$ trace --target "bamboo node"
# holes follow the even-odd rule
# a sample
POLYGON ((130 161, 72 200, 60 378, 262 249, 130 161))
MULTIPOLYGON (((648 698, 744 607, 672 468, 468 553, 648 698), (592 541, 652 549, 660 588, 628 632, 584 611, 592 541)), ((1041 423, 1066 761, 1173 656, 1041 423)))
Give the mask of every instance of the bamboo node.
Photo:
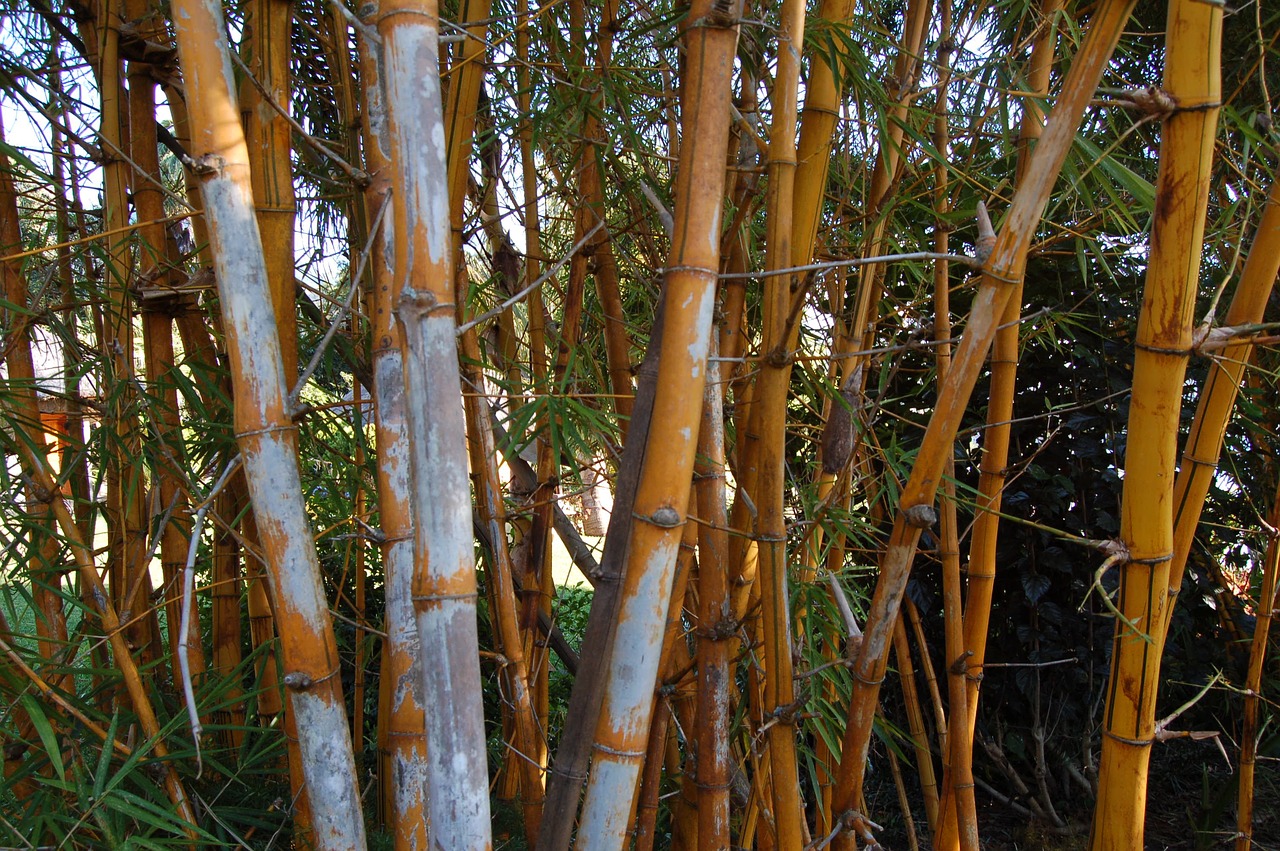
POLYGON ((250 438, 268 434, 285 432, 296 430, 296 426, 291 421, 290 423, 281 425, 281 424, 270 425, 263 428, 235 432, 234 437, 238 440, 250 438))
MULTIPOLYGON (((462 601, 478 599, 478 592, 466 592, 468 593, 446 594, 415 594, 411 597, 415 604, 424 604, 457 600, 462 601)), ((425 606, 419 606, 420 609, 425 606)))
POLYGON ((401 308, 412 307, 424 313, 429 312, 438 305, 439 301, 435 293, 429 290, 421 290, 407 286, 402 291, 399 302, 401 308))
POLYGON ((938 519, 937 513, 933 506, 925 503, 920 503, 903 509, 904 518, 910 526, 920 529, 925 529, 934 525, 938 519))
POLYGON ((286 673, 283 680, 286 687, 294 691, 304 691, 312 687, 314 683, 310 676, 303 672, 295 672, 286 673))
POLYGON ((878 687, 882 685, 884 681, 884 676, 883 674, 877 678, 869 678, 861 674, 855 666, 851 670, 852 677, 863 685, 878 687))
POLYGON ((220 155, 212 153, 195 158, 184 157, 184 164, 192 170, 196 176, 209 176, 220 172, 226 167, 226 159, 220 155))
POLYGON ((593 744, 593 749, 602 753, 625 760, 643 760, 646 755, 646 750, 629 750, 613 748, 598 742, 593 744))
POLYGON ((742 6, 738 0, 712 0, 711 8, 708 13, 697 25, 720 28, 730 28, 736 26, 740 22, 742 6))
POLYGON ((1120 735, 1104 730, 1104 735, 1113 740, 1121 743, 1135 747, 1149 747, 1154 743, 1154 738, 1142 739, 1137 739, 1120 736, 1120 735))
POLYGON ((1194 348, 1186 348, 1164 347, 1154 346, 1141 343, 1135 343, 1135 348, 1150 353, 1167 355, 1186 358, 1191 356, 1194 352, 1194 348))
POLYGON ((735 636, 740 628, 740 622, 730 617, 722 617, 709 628, 696 630, 696 635, 712 641, 726 640, 735 636))
POLYGON ((968 666, 967 662, 969 658, 976 654, 971 650, 966 650, 949 666, 949 672, 953 674, 960 675, 966 674, 968 666))
POLYGON ((660 528, 669 529, 679 527, 682 523, 681 515, 676 509, 670 506, 661 506, 654 511, 652 515, 647 516, 639 514, 635 514, 636 519, 649 523, 660 528))
POLYGON ((784 345, 773 348, 767 354, 764 359, 769 365, 778 368, 784 368, 791 365, 793 361, 792 355, 784 345))

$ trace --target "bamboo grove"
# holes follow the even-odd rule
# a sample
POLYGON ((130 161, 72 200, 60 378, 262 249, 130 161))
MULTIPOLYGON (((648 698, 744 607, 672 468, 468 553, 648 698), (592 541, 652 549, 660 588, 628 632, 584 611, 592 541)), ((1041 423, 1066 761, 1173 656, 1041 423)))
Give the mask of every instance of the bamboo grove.
POLYGON ((1262 848, 1276 844, 1276 662, 1267 645, 1277 594, 1280 477, 1273 288, 1280 270, 1279 8, 1259 0, 882 0, 627 2, 477 0, 8 0, 0 20, 0 327, 3 331, 0 611, 0 847, 772 849, 1164 847, 1170 800, 1196 774, 1191 828, 1198 842, 1262 848))

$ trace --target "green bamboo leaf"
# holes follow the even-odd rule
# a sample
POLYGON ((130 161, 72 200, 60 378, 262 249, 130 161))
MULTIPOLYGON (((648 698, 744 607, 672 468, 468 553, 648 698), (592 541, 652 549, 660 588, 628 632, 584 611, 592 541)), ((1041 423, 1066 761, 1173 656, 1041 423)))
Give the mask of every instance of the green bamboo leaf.
POLYGON ((29 172, 31 176, 47 182, 51 181, 51 177, 20 150, 4 141, 0 140, 0 153, 9 159, 11 163, 17 164, 29 172))
POLYGON ((43 706, 31 694, 23 694, 19 699, 41 740, 43 748, 60 780, 66 781, 66 773, 57 736, 44 712, 43 706))
MULTIPOLYGON (((110 744, 104 744, 100 751, 98 764, 93 776, 93 789, 92 796, 95 801, 100 801, 109 778, 108 773, 110 767, 111 749, 110 744)), ((119 713, 118 709, 113 712, 106 736, 105 742, 109 743, 115 740, 119 721, 119 713)))

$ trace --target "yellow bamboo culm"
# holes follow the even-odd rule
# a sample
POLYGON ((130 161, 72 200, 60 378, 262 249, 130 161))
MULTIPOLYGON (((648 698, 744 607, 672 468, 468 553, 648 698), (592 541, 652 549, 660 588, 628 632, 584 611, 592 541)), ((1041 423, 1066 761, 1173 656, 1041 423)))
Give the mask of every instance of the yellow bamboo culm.
POLYGON ((1112 664, 1104 712, 1098 795, 1091 837, 1092 851, 1119 851, 1143 847, 1147 770, 1155 734, 1155 712, 1166 611, 1172 600, 1167 590, 1174 545, 1173 489, 1184 377, 1192 340, 1192 315, 1197 290, 1209 189, 1209 176, 1220 96, 1220 48, 1223 8, 1193 0, 1173 0, 1169 7, 1163 88, 1149 106, 1164 116, 1150 254, 1137 335, 1121 515, 1121 558, 1112 664))

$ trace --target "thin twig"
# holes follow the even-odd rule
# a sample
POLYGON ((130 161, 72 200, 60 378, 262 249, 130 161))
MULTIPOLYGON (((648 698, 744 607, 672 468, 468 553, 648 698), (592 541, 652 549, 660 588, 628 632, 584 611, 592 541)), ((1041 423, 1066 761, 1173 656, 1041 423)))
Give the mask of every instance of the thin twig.
POLYGON ((777 276, 802 272, 815 271, 886 263, 922 260, 945 260, 976 268, 980 265, 976 258, 966 255, 960 255, 932 252, 913 252, 824 262, 764 271, 725 273, 719 276, 720 280, 752 279, 777 276))
POLYGON ((312 147, 320 153, 334 162, 353 182, 357 187, 363 189, 370 183, 370 176, 365 172, 349 164, 340 156, 310 134, 295 120, 289 115, 287 110, 276 101, 233 49, 229 54, 232 60, 245 74, 262 96, 265 102, 278 114, 312 147))
POLYGON ((377 237, 391 199, 389 192, 384 198, 370 230, 368 238, 359 258, 356 272, 352 277, 347 297, 340 307, 338 315, 334 317, 306 367, 289 395, 288 408, 292 414, 297 414, 300 393, 319 365, 324 353, 334 338, 342 322, 351 311, 355 295, 359 288, 374 241, 377 237))
POLYGON ((1021 667, 1040 668, 1065 664, 1073 664, 1079 661, 1074 658, 1066 658, 1064 659, 1042 662, 1024 662, 990 663, 984 662, 981 666, 984 670, 990 668, 1012 668, 1021 667))
POLYGON ((653 189, 649 186, 648 182, 642 180, 639 182, 642 193, 645 197, 655 209, 665 232, 668 238, 672 238, 674 226, 673 218, 671 214, 662 203, 653 189))
POLYGON ((331 4, 348 22, 352 27, 371 43, 381 45, 383 41, 375 27, 370 26, 363 21, 340 0, 331 0, 331 4))
POLYGON ((203 770, 200 743, 200 737, 203 729, 198 715, 187 650, 190 629, 195 577, 194 565, 204 519, 215 498, 241 463, 241 455, 236 455, 228 464, 224 471, 199 506, 194 518, 183 579, 183 596, 179 631, 178 660, 182 679, 183 691, 191 726, 197 761, 197 780, 201 775, 203 770))

